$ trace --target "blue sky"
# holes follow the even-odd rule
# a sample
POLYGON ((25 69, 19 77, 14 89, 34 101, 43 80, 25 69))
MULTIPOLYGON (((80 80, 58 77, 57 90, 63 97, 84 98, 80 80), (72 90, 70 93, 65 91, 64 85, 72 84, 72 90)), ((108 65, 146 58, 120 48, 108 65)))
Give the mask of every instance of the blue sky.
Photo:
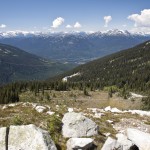
POLYGON ((150 0, 0 0, 0 6, 1 4, 0 13, 0 31, 20 30, 29 31, 73 31, 71 30, 78 31, 100 31, 112 29, 125 29, 133 31, 141 31, 150 32, 150 0))

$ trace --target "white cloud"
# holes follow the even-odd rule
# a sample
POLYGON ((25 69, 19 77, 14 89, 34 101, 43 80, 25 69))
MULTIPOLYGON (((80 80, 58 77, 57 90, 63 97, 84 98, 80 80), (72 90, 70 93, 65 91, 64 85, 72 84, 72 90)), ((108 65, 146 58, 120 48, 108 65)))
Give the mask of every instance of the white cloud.
POLYGON ((83 26, 78 22, 76 22, 74 26, 74 28, 81 28, 83 26))
POLYGON ((129 16, 128 15, 128 19, 129 19, 135 22, 134 26, 137 27, 150 27, 150 9, 145 9, 143 10, 142 10, 140 14, 133 14, 129 16))
POLYGON ((104 16, 104 19, 105 23, 104 27, 108 27, 109 22, 113 19, 112 18, 111 16, 104 16))
POLYGON ((127 27, 127 25, 125 24, 121 25, 124 27, 127 27))
POLYGON ((72 28, 72 26, 68 24, 66 27, 67 28, 72 28))
POLYGON ((141 33, 150 34, 150 28, 148 27, 135 27, 130 30, 128 31, 135 33, 141 33))
POLYGON ((1 28, 5 28, 8 27, 4 24, 1 24, 0 27, 1 28))
POLYGON ((57 28, 64 23, 65 20, 61 17, 56 18, 53 22, 53 25, 50 27, 54 28, 57 28))

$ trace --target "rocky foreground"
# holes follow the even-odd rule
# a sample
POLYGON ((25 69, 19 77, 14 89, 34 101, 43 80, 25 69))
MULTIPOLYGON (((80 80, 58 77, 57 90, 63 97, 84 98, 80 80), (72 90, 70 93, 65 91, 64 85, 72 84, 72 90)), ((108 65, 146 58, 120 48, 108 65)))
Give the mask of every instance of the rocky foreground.
MULTIPOLYGON (((35 103, 19 103, 6 105, 0 107, 0 150, 6 150, 4 149, 13 150, 54 150, 58 149, 77 150, 117 150, 150 150, 150 111, 132 110, 125 110, 123 111, 116 108, 112 108, 109 106, 103 109, 93 108, 82 109, 78 108, 69 108, 65 105, 61 106, 57 105, 54 108, 49 105, 42 105, 35 103), (54 116, 59 118, 61 122, 60 127, 61 125, 60 137, 56 140, 52 134, 52 132, 49 132, 47 127, 46 120, 53 117, 54 116), (14 122, 14 118, 16 115, 21 118, 14 122)), ((52 125, 51 128, 55 128, 55 124, 52 125)))

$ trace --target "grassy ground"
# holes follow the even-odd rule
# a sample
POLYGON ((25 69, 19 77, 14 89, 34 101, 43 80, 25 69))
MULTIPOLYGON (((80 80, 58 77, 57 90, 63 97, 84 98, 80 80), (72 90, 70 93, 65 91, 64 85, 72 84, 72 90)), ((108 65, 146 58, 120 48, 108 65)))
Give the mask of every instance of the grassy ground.
POLYGON ((86 108, 103 108, 110 105, 110 106, 119 108, 120 109, 140 109, 140 100, 130 101, 132 100, 125 100, 115 95, 114 94, 112 98, 108 98, 108 93, 104 91, 93 91, 88 92, 88 96, 84 95, 83 91, 77 91, 75 90, 73 91, 60 92, 56 91, 45 91, 44 95, 40 93, 36 95, 31 92, 26 92, 21 94, 20 97, 21 102, 17 106, 11 107, 10 106, 5 109, 0 108, 0 127, 5 126, 15 125, 28 124, 34 124, 39 127, 48 131, 49 131, 53 139, 57 145, 58 149, 65 150, 66 148, 66 142, 68 139, 63 138, 61 134, 61 122, 63 116, 67 111, 69 107, 73 107, 76 112, 81 112, 94 121, 100 126, 99 134, 94 137, 95 144, 98 146, 97 149, 101 149, 102 146, 107 138, 105 135, 106 133, 110 133, 110 136, 115 138, 117 131, 113 127, 114 123, 119 123, 122 118, 130 119, 131 118, 139 120, 143 122, 148 125, 150 122, 150 118, 146 117, 141 117, 137 115, 131 115, 130 113, 120 114, 116 114, 109 112, 105 112, 101 118, 95 118, 93 112, 86 108), (30 103, 25 103, 27 102, 38 103, 38 105, 42 105, 48 108, 42 113, 37 112, 30 103), (51 116, 45 113, 49 110, 50 106, 50 110, 55 112, 55 115, 51 116), (113 120, 113 125, 107 121, 107 120, 113 120), (55 126, 60 128, 54 128, 55 126))
POLYGON ((20 100, 24 102, 27 101, 45 103, 49 103, 52 105, 66 105, 69 107, 73 107, 88 108, 95 108, 93 107, 100 108, 104 108, 107 106, 117 107, 118 108, 123 110, 126 109, 140 109, 141 105, 141 101, 138 99, 134 101, 133 101, 126 99, 121 98, 123 97, 118 97, 118 96, 114 94, 112 98, 109 98, 108 96, 108 92, 102 91, 92 91, 88 92, 88 96, 84 95, 83 91, 73 90, 71 91, 46 91, 43 96, 42 93, 39 93, 39 94, 35 96, 34 93, 28 92, 24 93, 20 95, 20 100), (49 94, 49 101, 47 98, 49 94))

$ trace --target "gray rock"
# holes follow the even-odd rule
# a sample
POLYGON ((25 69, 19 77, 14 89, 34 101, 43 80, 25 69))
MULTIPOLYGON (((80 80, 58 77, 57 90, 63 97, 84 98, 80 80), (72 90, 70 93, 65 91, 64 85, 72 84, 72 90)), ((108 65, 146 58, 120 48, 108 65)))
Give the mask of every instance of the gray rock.
POLYGON ((117 144, 116 142, 115 148, 119 150, 129 150, 133 145, 133 143, 129 140, 128 140, 127 136, 126 136, 123 134, 120 133, 116 135, 117 139, 117 144))
POLYGON ((72 138, 68 140, 67 143, 67 150, 75 150, 73 149, 87 150, 91 148, 93 144, 93 139, 89 138, 72 138))
POLYGON ((5 141, 6 131, 6 127, 2 127, 1 129, 0 127, 0 150, 5 150, 5 141))
POLYGON ((108 137, 101 150, 114 150, 115 147, 117 143, 117 140, 113 139, 110 137, 108 137))
POLYGON ((57 150, 57 149, 48 132, 39 128, 34 125, 24 125, 20 126, 10 126, 9 134, 8 145, 9 150, 57 150))
POLYGON ((71 113, 66 113, 63 118, 62 120, 63 124, 62 133, 64 137, 84 137, 82 136, 87 137, 92 136, 98 134, 99 127, 97 126, 95 122, 94 122, 90 119, 84 116, 80 113, 70 112, 71 113))
POLYGON ((116 135, 117 139, 118 140, 114 139, 113 139, 109 137, 108 138, 102 148, 102 150, 129 150, 133 145, 133 143, 129 140, 126 138, 128 137, 123 134, 120 133, 116 135))
POLYGON ((127 135, 128 139, 130 139, 139 149, 140 150, 150 150, 150 134, 146 133, 143 132, 136 129, 128 128, 127 131, 127 135))

